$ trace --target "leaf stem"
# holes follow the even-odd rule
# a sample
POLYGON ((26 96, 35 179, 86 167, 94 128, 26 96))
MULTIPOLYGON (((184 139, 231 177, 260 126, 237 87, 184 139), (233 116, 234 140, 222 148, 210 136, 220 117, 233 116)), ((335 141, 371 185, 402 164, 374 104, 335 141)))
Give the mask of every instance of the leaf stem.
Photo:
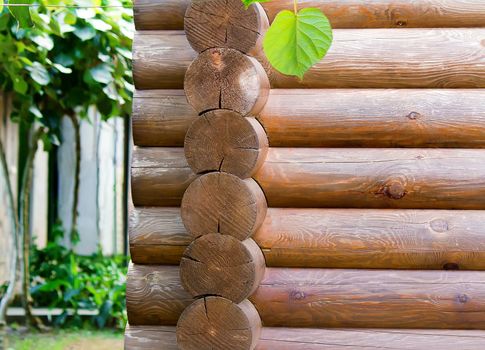
POLYGON ((294 12, 296 16, 298 12, 298 0, 294 0, 294 12))

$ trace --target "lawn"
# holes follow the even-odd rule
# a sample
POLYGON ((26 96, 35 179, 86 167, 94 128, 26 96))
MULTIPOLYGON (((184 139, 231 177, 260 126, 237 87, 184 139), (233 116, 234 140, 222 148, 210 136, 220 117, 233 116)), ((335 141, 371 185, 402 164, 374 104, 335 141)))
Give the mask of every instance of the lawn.
POLYGON ((87 331, 81 330, 79 331, 59 331, 47 333, 37 333, 31 334, 12 333, 9 337, 9 345, 8 350, 123 350, 123 334, 106 331, 87 331))

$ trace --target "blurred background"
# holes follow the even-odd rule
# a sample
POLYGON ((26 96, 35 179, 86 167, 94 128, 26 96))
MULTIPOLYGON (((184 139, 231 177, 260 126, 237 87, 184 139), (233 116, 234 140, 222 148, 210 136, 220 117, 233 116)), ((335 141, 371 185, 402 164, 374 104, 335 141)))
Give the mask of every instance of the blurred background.
POLYGON ((125 278, 127 266, 127 210, 131 97, 133 92, 131 69, 131 45, 134 32, 131 1, 109 0, 34 0, 29 14, 32 23, 18 23, 6 6, 0 6, 0 296, 0 349, 122 349, 122 331, 126 323, 125 300, 125 278))

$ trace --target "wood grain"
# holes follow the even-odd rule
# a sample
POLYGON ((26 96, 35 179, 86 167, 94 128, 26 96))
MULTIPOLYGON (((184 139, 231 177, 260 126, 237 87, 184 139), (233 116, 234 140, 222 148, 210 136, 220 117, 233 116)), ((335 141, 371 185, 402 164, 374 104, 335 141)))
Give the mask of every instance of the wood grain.
MULTIPOLYGON (((369 209, 293 209, 269 208, 265 221, 253 238, 262 250, 265 257, 267 266, 276 267, 374 268, 413 269, 444 269, 485 270, 485 211, 463 210, 391 210, 369 209)), ((179 208, 134 208, 130 218, 130 244, 132 259, 135 263, 150 264, 179 264, 185 247, 190 244, 192 238, 186 233, 181 221, 179 208)))
POLYGON ((221 171, 235 175, 243 179, 251 177, 262 165, 267 155, 268 141, 265 131, 259 122, 254 118, 244 117, 234 111, 221 109, 205 113, 195 120, 187 132, 184 143, 185 158, 195 174, 207 173, 213 171, 221 171))
MULTIPOLYGON (((316 269, 267 268, 265 276, 255 294, 250 297, 250 301, 255 305, 265 326, 324 328, 388 328, 485 329, 485 272, 477 271, 376 270, 316 269)), ((180 280, 175 277, 178 267, 154 265, 131 270, 128 277, 128 292, 130 303, 128 310, 130 324, 167 325, 174 325, 185 306, 189 304, 185 292, 181 289, 180 280), (136 290, 151 291, 150 293, 132 293, 134 280, 138 285, 136 290), (154 275, 164 276, 164 278, 147 278, 154 275), (155 319, 147 315, 159 315, 155 319)))
POLYGON ((191 63, 186 72, 184 82, 184 88, 189 104, 200 114, 217 109, 228 109, 239 113, 245 116, 255 116, 259 114, 267 100, 270 87, 268 78, 265 71, 261 65, 255 58, 245 55, 237 50, 231 49, 214 48, 204 51, 191 63))
MULTIPOLYGON (((390 329, 323 329, 263 327, 260 340, 255 350, 322 350, 367 349, 412 350, 420 350, 424 349, 431 350, 476 350, 485 347, 485 332, 478 330, 450 330, 390 329)), ((128 326, 125 334, 126 350, 159 350, 161 346, 165 350, 178 350, 175 344, 176 338, 175 327, 161 326, 128 326)))
MULTIPOLYGON (((485 148, 485 89, 326 89, 273 89, 263 110, 258 117, 267 132, 271 147, 436 147, 485 148)), ((183 146, 185 135, 196 114, 188 104, 183 90, 136 90, 134 99, 133 128, 135 144, 142 146, 183 146)))
POLYGON ((258 313, 253 305, 248 300, 244 300, 237 304, 221 297, 209 296, 197 300, 184 310, 178 322, 176 331, 177 337, 177 342, 181 350, 225 350, 229 349, 240 350, 253 350, 258 342, 260 336, 262 325, 258 313))
POLYGON ((227 48, 236 49, 244 53, 258 52, 262 50, 262 43, 264 35, 269 25, 267 16, 260 4, 254 3, 247 7, 239 0, 213 0, 209 1, 194 1, 189 4, 185 15, 184 28, 188 40, 192 47, 199 53, 211 48, 227 48))
MULTIPOLYGON (((457 29, 346 29, 334 30, 334 42, 326 57, 307 72, 303 80, 293 77, 285 76, 274 71, 269 72, 272 88, 469 88, 485 88, 485 28, 462 28, 457 29)), ((189 45, 182 31, 177 32, 165 31, 141 31, 136 33, 134 44, 134 72, 135 86, 139 89, 183 89, 183 77, 191 61, 196 57, 196 53, 189 45)))
POLYGON ((262 191, 258 184, 251 178, 243 180, 234 175, 223 173, 208 173, 195 180, 185 191, 181 204, 181 214, 184 225, 189 233, 195 238, 206 234, 219 233, 232 236, 240 240, 244 240, 250 237, 259 228, 263 221, 267 210, 266 200, 262 191))
MULTIPOLYGON (((266 161, 254 177, 261 187, 270 207, 359 208, 449 209, 485 209, 485 153, 478 149, 399 149, 285 148, 270 148, 266 161)), ((153 168, 144 168, 137 172, 133 172, 133 194, 134 204, 138 206, 178 206, 188 183, 196 176, 190 174, 180 149, 156 148, 146 148, 144 154, 153 168), (172 160, 178 157, 179 168, 169 168, 172 160), (172 154, 165 160, 167 152, 172 154), (166 188, 170 189, 167 196, 166 188)), ((139 158, 135 149, 134 158, 139 158)))
POLYGON ((247 239, 242 242, 232 236, 217 234, 207 234, 197 239, 189 245, 184 253, 180 263, 180 277, 183 286, 195 299, 209 295, 216 295, 230 300, 236 303, 240 303, 254 292, 260 283, 265 271, 265 262, 260 247, 251 239, 247 239))
MULTIPOLYGON (((485 20, 485 3, 481 0, 419 0, 415 1, 403 0, 375 0, 371 1, 361 0, 305 0, 300 2, 301 7, 315 7, 321 9, 330 20, 333 28, 365 28, 424 27, 434 28, 443 27, 477 27, 484 26, 485 20)), ((157 30, 170 29, 183 29, 185 8, 190 4, 190 0, 136 0, 134 9, 136 27, 140 30, 145 29, 157 30)), ((292 8, 292 0, 280 0, 262 3, 271 21, 279 11, 292 8)))

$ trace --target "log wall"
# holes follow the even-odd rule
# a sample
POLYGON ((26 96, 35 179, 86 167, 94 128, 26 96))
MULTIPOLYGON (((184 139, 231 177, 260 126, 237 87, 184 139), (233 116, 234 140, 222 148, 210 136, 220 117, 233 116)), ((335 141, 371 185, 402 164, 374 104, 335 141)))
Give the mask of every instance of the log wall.
POLYGON ((241 350, 346 349, 482 349, 485 345, 485 138, 485 4, 483 0, 300 0, 300 6, 321 8, 334 27, 334 42, 326 57, 300 80, 280 74, 269 66, 261 46, 265 30, 280 10, 292 8, 293 0, 262 2, 244 10, 240 0, 135 0, 136 33, 133 48, 133 66, 136 90, 133 105, 132 207, 129 225, 131 260, 127 281, 128 324, 125 335, 125 349, 241 350))

